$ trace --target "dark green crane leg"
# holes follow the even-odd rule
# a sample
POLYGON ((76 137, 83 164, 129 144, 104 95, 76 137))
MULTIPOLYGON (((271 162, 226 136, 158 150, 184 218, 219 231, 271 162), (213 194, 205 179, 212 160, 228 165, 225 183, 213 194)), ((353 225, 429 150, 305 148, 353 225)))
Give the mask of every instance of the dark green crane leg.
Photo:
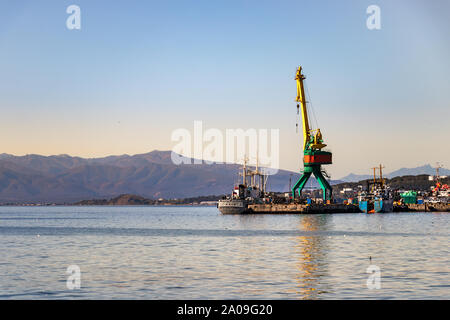
POLYGON ((315 167, 313 170, 314 175, 318 181, 323 191, 323 197, 324 201, 329 200, 331 200, 332 192, 332 188, 328 182, 323 175, 321 171, 320 166, 319 167, 315 167))
POLYGON ((305 171, 303 174, 293 187, 292 190, 292 198, 295 199, 295 193, 298 188, 298 193, 300 197, 301 195, 301 193, 304 186, 308 180, 311 175, 311 172, 309 171, 305 171))

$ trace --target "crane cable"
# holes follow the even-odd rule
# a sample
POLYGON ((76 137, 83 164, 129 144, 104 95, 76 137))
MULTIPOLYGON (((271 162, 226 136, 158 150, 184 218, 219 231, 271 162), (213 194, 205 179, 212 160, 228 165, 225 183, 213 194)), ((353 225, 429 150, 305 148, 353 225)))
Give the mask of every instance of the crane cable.
POLYGON ((307 100, 310 103, 307 103, 307 107, 311 112, 309 113, 312 113, 315 126, 315 129, 319 128, 317 118, 316 118, 313 106, 311 99, 311 97, 309 93, 308 87, 305 80, 304 85, 304 86, 306 90, 307 100))

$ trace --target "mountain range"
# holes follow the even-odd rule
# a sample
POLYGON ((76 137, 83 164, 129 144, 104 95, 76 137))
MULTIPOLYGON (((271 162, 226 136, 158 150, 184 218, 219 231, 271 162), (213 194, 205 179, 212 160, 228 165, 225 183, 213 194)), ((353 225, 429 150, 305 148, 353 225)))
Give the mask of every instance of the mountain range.
MULTIPOLYGON (((436 168, 434 168, 429 164, 413 168, 402 168, 383 175, 385 177, 391 179, 395 177, 414 175, 420 175, 424 174, 429 175, 436 175, 436 168)), ((369 179, 373 178, 373 175, 361 175, 352 173, 346 176, 339 179, 345 182, 357 182, 362 180, 369 179)), ((450 170, 445 168, 440 168, 439 173, 443 176, 450 176, 450 170)), ((378 176, 379 172, 377 169, 376 173, 378 176)))
MULTIPOLYGON (((65 155, 44 156, 31 154, 23 156, 16 156, 8 154, 0 154, 0 203, 71 203, 83 200, 94 199, 113 198, 123 194, 134 194, 150 199, 162 198, 167 199, 194 197, 200 196, 230 194, 233 186, 241 180, 238 175, 241 165, 237 164, 188 164, 174 165, 171 159, 171 151, 160 151, 156 150, 145 154, 110 156, 99 158, 84 158, 65 155)), ((281 192, 289 190, 289 181, 291 177, 291 184, 295 183, 299 177, 299 173, 279 169, 278 174, 269 176, 267 184, 267 189, 272 191, 281 192)), ((428 173, 433 175, 434 169, 428 165, 411 169, 401 169, 393 172, 387 176, 428 173)), ((349 175, 339 180, 331 180, 330 184, 336 184, 346 181, 357 181, 372 177, 361 175, 349 175)), ((312 178, 307 187, 318 188, 318 183, 312 178)), ((441 169, 442 174, 447 174, 450 170, 441 169)))
MULTIPOLYGON (((171 159, 171 151, 155 151, 143 154, 112 156, 89 159, 64 155, 47 156, 35 155, 16 156, 7 154, 0 154, 0 203, 20 203, 45 202, 68 203, 89 199, 110 198, 123 194, 134 194, 151 199, 164 198, 181 198, 208 195, 219 195, 231 193, 233 187, 239 180, 238 172, 241 166, 237 164, 188 164, 174 165, 171 159)), ((291 174, 293 183, 299 178, 299 174, 281 169, 277 174, 269 177, 267 184, 268 189, 275 191, 288 191, 291 174)), ((315 187, 317 182, 313 181, 315 187)))

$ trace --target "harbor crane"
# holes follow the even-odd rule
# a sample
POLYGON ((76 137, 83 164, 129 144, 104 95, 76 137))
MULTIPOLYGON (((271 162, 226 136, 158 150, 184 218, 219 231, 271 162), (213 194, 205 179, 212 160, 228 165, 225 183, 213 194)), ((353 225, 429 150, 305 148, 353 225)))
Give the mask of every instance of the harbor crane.
POLYGON ((303 155, 304 170, 302 175, 292 188, 292 198, 295 199, 295 194, 298 189, 298 195, 301 196, 301 192, 312 173, 319 183, 323 192, 323 197, 324 201, 331 200, 332 194, 332 189, 330 185, 323 175, 321 166, 333 163, 332 162, 332 153, 327 151, 322 151, 323 148, 326 147, 320 129, 313 130, 310 128, 307 107, 307 103, 305 95, 304 84, 305 77, 302 72, 302 67, 300 66, 297 70, 295 79, 297 82, 297 95, 296 99, 298 111, 301 104, 301 109, 303 129, 303 155))

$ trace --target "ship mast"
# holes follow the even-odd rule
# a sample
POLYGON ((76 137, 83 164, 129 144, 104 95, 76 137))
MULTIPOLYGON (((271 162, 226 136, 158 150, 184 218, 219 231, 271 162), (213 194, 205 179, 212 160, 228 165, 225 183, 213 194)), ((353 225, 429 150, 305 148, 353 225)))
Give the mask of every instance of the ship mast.
POLYGON ((383 167, 381 163, 379 166, 380 174, 380 183, 382 188, 384 184, 384 182, 382 174, 382 168, 386 168, 384 166, 383 167))
POLYGON ((440 168, 443 168, 443 164, 442 166, 438 161, 436 164, 436 182, 440 183, 439 182, 440 178, 439 171, 440 168))
POLYGON ((243 175, 243 185, 246 186, 247 184, 247 174, 246 176, 247 172, 247 168, 246 167, 248 159, 246 158, 244 158, 243 172, 242 177, 243 175))

